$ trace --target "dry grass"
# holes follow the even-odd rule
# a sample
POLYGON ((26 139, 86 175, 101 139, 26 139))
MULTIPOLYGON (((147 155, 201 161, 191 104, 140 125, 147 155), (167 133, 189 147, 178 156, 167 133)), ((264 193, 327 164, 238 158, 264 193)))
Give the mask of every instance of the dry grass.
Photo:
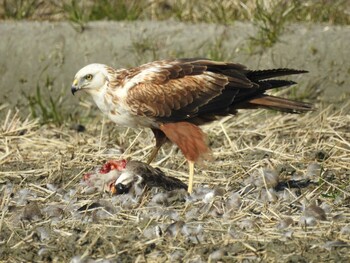
MULTIPOLYGON (((36 120, 21 120, 12 112, 0 123, 0 186, 1 192, 0 209, 0 259, 9 262, 30 261, 85 262, 89 259, 108 262, 143 262, 178 261, 191 262, 242 261, 246 260, 275 262, 298 261, 346 261, 350 256, 349 247, 350 242, 349 183, 350 167, 350 108, 348 104, 338 111, 330 106, 305 115, 284 115, 262 110, 243 112, 234 117, 228 117, 203 128, 208 133, 214 159, 197 168, 195 180, 197 190, 191 197, 179 192, 168 203, 163 201, 167 194, 155 188, 141 197, 126 195, 112 197, 104 193, 83 194, 80 182, 84 173, 108 159, 129 157, 144 161, 153 143, 151 133, 139 130, 118 130, 108 121, 102 129, 100 119, 91 120, 85 133, 79 133, 68 127, 40 126, 36 120), (309 180, 304 187, 275 190, 277 174, 280 183, 293 179, 309 180), (85 204, 99 203, 99 207, 86 211, 77 210, 85 204)), ((187 165, 175 147, 169 146, 163 149, 155 164, 168 174, 187 181, 187 165)))

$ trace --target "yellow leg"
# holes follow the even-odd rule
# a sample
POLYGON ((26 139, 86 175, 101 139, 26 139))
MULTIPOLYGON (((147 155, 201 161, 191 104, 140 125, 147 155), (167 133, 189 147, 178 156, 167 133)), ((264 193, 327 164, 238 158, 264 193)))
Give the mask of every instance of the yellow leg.
POLYGON ((147 164, 149 164, 154 160, 157 155, 158 152, 161 147, 161 144, 160 146, 156 146, 153 148, 151 153, 148 159, 147 164))
POLYGON ((189 178, 188 193, 190 193, 191 194, 193 189, 193 185, 194 173, 194 162, 190 161, 188 161, 189 165, 189 178))

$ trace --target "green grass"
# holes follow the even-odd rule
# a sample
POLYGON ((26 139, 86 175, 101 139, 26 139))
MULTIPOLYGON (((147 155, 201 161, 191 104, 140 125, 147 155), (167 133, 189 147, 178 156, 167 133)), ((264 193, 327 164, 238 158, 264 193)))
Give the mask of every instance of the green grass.
MULTIPOLYGON (((200 23, 232 24, 238 21, 248 21, 254 24, 258 31, 251 39, 250 52, 255 53, 257 47, 264 48, 272 47, 280 38, 288 24, 298 22, 350 25, 350 0, 320 0, 316 1, 312 0, 303 1, 299 0, 276 0, 272 1, 260 0, 235 1, 231 0, 199 2, 198 0, 160 0, 156 1, 140 0, 89 0, 85 1, 75 0, 54 1, 34 0, 4 0, 0 5, 0 19, 12 19, 19 20, 23 19, 40 20, 46 19, 70 21, 78 31, 83 31, 89 21, 104 20, 124 21, 145 20, 174 20, 183 22, 200 23)), ((213 53, 209 57, 220 57, 220 54, 213 53)))
POLYGON ((224 32, 216 38, 212 43, 210 43, 208 48, 207 49, 207 54, 203 55, 206 57, 213 60, 219 61, 223 61, 228 59, 228 57, 232 57, 227 52, 223 46, 226 40, 226 36, 227 36, 225 32, 224 32))
POLYGON ((58 126, 62 125, 66 116, 64 116, 63 103, 63 92, 60 94, 54 97, 51 92, 53 85, 53 80, 48 77, 43 88, 38 84, 36 88, 36 91, 34 95, 23 94, 26 99, 27 99, 31 114, 33 118, 38 118, 42 124, 51 123, 58 126), (49 96, 43 96, 43 93, 49 96), (42 90, 45 89, 45 92, 42 90))
MULTIPOLYGON (((25 19, 38 20, 47 19, 71 21, 79 31, 83 31, 88 21, 105 20, 125 21, 144 20, 166 20, 170 19, 183 22, 197 23, 201 22, 223 24, 232 24, 238 21, 248 21, 254 24, 257 29, 256 35, 252 36, 250 49, 253 53, 256 47, 269 48, 277 42, 289 23, 298 22, 350 25, 350 0, 320 0, 316 1, 312 0, 303 1, 299 0, 276 0, 272 1, 258 0, 235 1, 231 0, 199 2, 198 0, 160 0, 156 1, 140 0, 89 0, 85 1, 75 0, 54 1, 34 0, 4 0, 0 6, 0 19, 14 19, 18 20, 25 19)), ((221 57, 217 54, 208 54, 213 57, 221 57)))
POLYGON ((3 0, 2 2, 3 14, 3 18, 10 18, 18 20, 30 18, 34 15, 36 9, 40 8, 41 4, 42 5, 43 1, 35 0, 3 0))
POLYGON ((109 0, 91 1, 90 5, 85 1, 73 0, 68 1, 70 2, 63 2, 61 8, 67 20, 72 22, 76 26, 79 31, 83 31, 85 28, 88 21, 109 20, 121 21, 126 20, 137 20, 141 15, 144 7, 144 3, 140 1, 129 1, 109 0))
POLYGON ((295 0, 292 1, 297 8, 297 12, 295 12, 291 18, 293 21, 304 22, 302 21, 333 24, 342 25, 350 25, 350 0, 327 0, 309 1, 295 0))
POLYGON ((143 1, 132 0, 132 1, 108 0, 101 0, 99 1, 94 1, 91 9, 90 16, 89 15, 90 20, 118 20, 116 21, 125 20, 135 20, 139 19, 143 11, 145 4, 143 1))
POLYGON ((84 30, 89 19, 89 15, 87 10, 84 5, 80 4, 78 0, 70 0, 70 2, 68 3, 63 3, 62 7, 61 7, 65 15, 67 20, 71 22, 75 25, 77 25, 77 29, 80 31, 84 30))
POLYGON ((132 43, 130 49, 130 53, 134 55, 136 59, 136 63, 140 64, 143 63, 147 62, 149 60, 155 60, 159 59, 158 51, 163 45, 161 39, 159 39, 155 36, 148 36, 141 34, 132 39, 132 43))
POLYGON ((274 45, 278 41, 280 36, 283 32, 286 24, 293 15, 296 9, 296 6, 292 5, 287 1, 283 2, 279 2, 275 5, 268 6, 263 4, 265 2, 261 0, 257 1, 256 12, 254 12, 253 23, 258 30, 257 35, 251 38, 251 44, 266 47, 270 47, 274 45))
POLYGON ((350 5, 349 0, 308 0, 304 1, 300 0, 275 0, 271 1, 263 0, 257 0, 235 1, 231 0, 213 1, 183 0, 160 0, 156 1, 142 0, 88 0, 84 1, 76 0, 50 1, 40 0, 3 0, 0 4, 0 19, 34 19, 43 20, 42 14, 45 13, 45 19, 63 20, 70 19, 74 21, 81 21, 83 16, 87 21, 100 20, 136 20, 140 19, 155 20, 163 20, 172 19, 180 21, 193 23, 202 22, 210 23, 231 24, 238 20, 241 21, 249 21, 264 20, 271 25, 275 23, 281 23, 280 18, 289 22, 306 22, 336 24, 341 24, 346 25, 350 24, 350 5), (285 19, 285 14, 290 13, 290 9, 296 10, 285 19), (62 16, 56 16, 59 12, 62 16))

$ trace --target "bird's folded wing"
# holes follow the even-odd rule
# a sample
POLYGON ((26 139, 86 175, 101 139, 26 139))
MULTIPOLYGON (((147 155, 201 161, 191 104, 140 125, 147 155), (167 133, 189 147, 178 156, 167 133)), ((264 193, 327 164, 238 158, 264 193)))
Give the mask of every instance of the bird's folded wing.
POLYGON ((123 88, 127 89, 126 103, 132 112, 138 115, 179 121, 193 118, 197 113, 199 108, 207 103, 214 98, 220 95, 228 84, 233 85, 234 82, 239 86, 245 88, 252 87, 252 83, 248 80, 242 72, 245 68, 239 64, 226 63, 207 60, 175 60, 173 61, 158 61, 146 64, 138 68, 134 68, 130 72, 133 76, 126 81, 123 88), (225 70, 230 70, 230 76, 225 75, 225 70))

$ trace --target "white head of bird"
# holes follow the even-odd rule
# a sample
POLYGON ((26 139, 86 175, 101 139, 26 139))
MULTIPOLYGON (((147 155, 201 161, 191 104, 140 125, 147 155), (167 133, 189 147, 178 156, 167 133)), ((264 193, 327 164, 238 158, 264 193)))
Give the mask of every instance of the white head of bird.
POLYGON ((108 73, 106 67, 106 66, 107 65, 94 63, 95 64, 90 64, 86 66, 79 70, 75 76, 71 89, 73 96, 77 91, 81 90, 92 94, 98 91, 105 86, 105 85, 108 81, 108 73))

